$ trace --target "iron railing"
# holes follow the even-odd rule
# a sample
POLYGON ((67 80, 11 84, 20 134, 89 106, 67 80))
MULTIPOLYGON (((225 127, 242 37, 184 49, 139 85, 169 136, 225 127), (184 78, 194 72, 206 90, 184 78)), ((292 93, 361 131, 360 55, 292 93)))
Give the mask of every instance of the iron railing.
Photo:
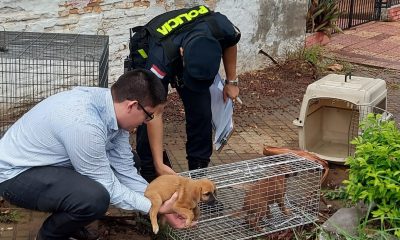
POLYGON ((386 5, 389 9, 391 6, 398 5, 400 4, 400 0, 387 0, 387 1, 386 5))
MULTIPOLYGON (((336 0, 336 3, 339 9, 340 15, 336 23, 339 28, 343 30, 348 29, 352 27, 372 21, 380 20, 381 16, 382 8, 389 8, 396 5, 400 5, 400 0, 336 0)), ((311 7, 311 0, 309 0, 309 7, 311 7)), ((323 1, 319 1, 320 4, 323 1)), ((311 31, 308 28, 307 31, 311 31)))
POLYGON ((338 0, 338 4, 340 12, 340 16, 336 24, 342 29, 347 29, 367 22, 377 20, 380 18, 381 10, 381 0, 338 0))

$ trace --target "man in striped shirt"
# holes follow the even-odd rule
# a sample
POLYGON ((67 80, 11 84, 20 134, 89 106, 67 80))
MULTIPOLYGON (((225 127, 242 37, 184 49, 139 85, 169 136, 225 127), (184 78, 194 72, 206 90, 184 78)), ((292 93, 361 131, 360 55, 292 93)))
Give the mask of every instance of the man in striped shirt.
MULTIPOLYGON (((86 225, 104 215, 110 203, 120 208, 148 213, 152 203, 143 195, 148 183, 138 174, 133 164, 131 148, 129 141, 129 132, 138 126, 161 116, 166 100, 166 94, 162 84, 154 74, 147 70, 138 69, 122 75, 113 85, 111 89, 91 87, 80 87, 53 95, 39 103, 17 121, 0 140, 0 194, 7 200, 20 207, 53 213, 44 222, 38 234, 38 239, 68 239, 86 225)), ((184 221, 173 214, 169 214, 176 196, 165 203, 159 213, 165 214, 170 224, 175 227, 184 227, 184 221)))

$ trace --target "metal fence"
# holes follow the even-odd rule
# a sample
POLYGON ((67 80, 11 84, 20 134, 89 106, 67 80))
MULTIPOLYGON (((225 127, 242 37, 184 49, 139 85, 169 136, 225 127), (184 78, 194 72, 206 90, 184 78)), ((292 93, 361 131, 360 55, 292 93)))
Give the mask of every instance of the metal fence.
POLYGON ((59 92, 70 89, 74 86, 95 86, 108 87, 108 61, 109 49, 108 44, 109 40, 108 36, 71 34, 26 32, 0 31, 0 138, 11 125, 36 104, 45 98, 59 92))
POLYGON ((377 0, 338 0, 338 4, 340 11, 340 16, 336 24, 342 29, 346 29, 371 21, 377 20, 380 18, 381 10, 381 1, 377 0))
MULTIPOLYGON (((380 20, 381 14, 383 8, 389 8, 396 5, 400 5, 400 0, 331 0, 335 1, 339 9, 340 15, 336 23, 339 28, 344 29, 348 29, 355 26, 372 21, 380 20)), ((311 5, 311 0, 309 0, 309 8, 311 5)), ((321 4, 322 2, 321 0, 317 1, 321 4)), ((308 28, 307 31, 311 31, 308 28)))
MULTIPOLYGON (((389 7, 396 5, 399 5, 400 4, 400 0, 387 0, 386 6, 389 7)), ((384 3, 386 1, 382 1, 384 5, 384 3)))

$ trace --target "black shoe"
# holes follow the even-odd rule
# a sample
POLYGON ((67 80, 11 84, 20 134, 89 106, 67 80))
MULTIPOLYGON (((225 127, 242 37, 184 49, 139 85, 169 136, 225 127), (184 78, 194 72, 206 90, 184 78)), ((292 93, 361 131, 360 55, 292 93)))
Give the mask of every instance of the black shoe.
POLYGON ((83 227, 70 236, 69 240, 95 240, 99 239, 99 235, 98 231, 92 228, 88 227, 83 227))

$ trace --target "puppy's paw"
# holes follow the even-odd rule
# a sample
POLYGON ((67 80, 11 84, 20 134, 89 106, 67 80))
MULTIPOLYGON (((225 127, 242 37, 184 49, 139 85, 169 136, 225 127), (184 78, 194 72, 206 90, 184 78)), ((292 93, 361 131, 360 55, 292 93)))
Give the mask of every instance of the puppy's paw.
POLYGON ((153 225, 152 227, 154 234, 157 234, 159 231, 159 226, 157 225, 153 225))
POLYGON ((192 226, 192 221, 190 219, 186 219, 185 226, 185 228, 188 228, 192 226))

